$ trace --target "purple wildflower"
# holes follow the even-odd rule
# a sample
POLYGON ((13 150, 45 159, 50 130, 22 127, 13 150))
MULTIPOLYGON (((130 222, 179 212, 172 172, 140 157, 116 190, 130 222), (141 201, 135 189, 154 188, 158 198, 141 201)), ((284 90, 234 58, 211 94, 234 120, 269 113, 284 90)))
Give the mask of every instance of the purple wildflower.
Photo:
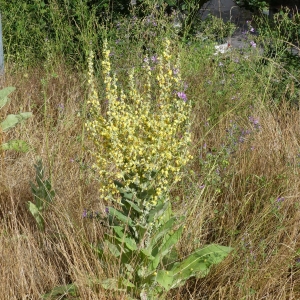
POLYGON ((276 201, 279 202, 283 202, 285 200, 284 197, 278 197, 276 201))
POLYGON ((177 96, 185 102, 187 101, 187 95, 183 92, 177 92, 177 96))
POLYGON ((252 123, 255 127, 255 128, 259 129, 260 127, 259 120, 254 118, 255 117, 250 116, 249 119, 250 123, 252 123))
POLYGON ((87 210, 85 208, 82 215, 83 218, 86 218, 87 216, 87 210))
POLYGON ((250 45, 254 48, 256 48, 256 43, 254 41, 250 41, 250 45))
POLYGON ((155 55, 151 57, 151 60, 153 63, 157 63, 158 62, 158 58, 157 55, 155 55))

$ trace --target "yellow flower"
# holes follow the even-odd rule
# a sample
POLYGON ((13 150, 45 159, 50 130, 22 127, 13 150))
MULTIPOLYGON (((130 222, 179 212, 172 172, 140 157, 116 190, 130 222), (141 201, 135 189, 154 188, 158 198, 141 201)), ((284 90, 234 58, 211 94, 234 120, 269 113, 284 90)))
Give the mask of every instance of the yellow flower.
POLYGON ((171 184, 181 179, 180 169, 192 158, 186 150, 190 141, 190 125, 189 118, 191 106, 189 102, 184 102, 175 95, 173 91, 181 91, 180 72, 174 75, 172 69, 180 69, 180 58, 175 59, 175 63, 170 53, 171 41, 165 40, 165 49, 158 60, 157 71, 153 72, 147 63, 143 73, 139 73, 134 68, 129 72, 128 81, 128 91, 123 90, 117 86, 118 77, 111 75, 110 53, 106 40, 104 44, 102 68, 103 72, 105 95, 100 100, 95 84, 93 69, 93 52, 90 53, 88 64, 89 108, 92 120, 86 121, 85 125, 88 134, 94 145, 92 153, 95 158, 94 166, 98 173, 101 184, 100 191, 104 198, 118 193, 113 181, 116 178, 123 181, 126 187, 133 182, 140 184, 145 178, 151 178, 150 182, 156 189, 156 193, 153 197, 151 205, 156 205, 159 196, 166 191, 171 184), (108 99, 108 109, 105 113, 101 107, 101 102, 108 99), (154 176, 151 175, 153 170, 162 170, 154 176), (135 174, 131 177, 124 179, 125 174, 135 174))

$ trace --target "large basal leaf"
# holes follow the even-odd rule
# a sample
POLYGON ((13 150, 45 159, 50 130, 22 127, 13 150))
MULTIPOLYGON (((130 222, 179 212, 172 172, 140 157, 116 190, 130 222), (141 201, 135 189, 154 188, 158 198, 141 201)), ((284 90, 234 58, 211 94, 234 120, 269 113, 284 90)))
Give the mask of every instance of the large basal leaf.
POLYGON ((176 262, 178 262, 179 258, 179 256, 177 251, 174 247, 163 257, 162 261, 162 265, 166 267, 169 271, 171 269, 176 262))
POLYGON ((2 146, 1 144, 2 150, 13 150, 19 152, 24 152, 24 153, 29 151, 30 147, 29 146, 25 141, 21 140, 11 140, 7 142, 2 144, 2 146))
POLYGON ((173 268, 171 270, 174 274, 174 281, 176 284, 171 288, 177 287, 184 283, 187 279, 193 276, 204 277, 208 274, 210 268, 213 264, 217 264, 224 260, 229 253, 234 249, 234 248, 212 244, 197 250, 184 260, 182 262, 174 264, 173 268))
POLYGON ((173 284, 174 276, 173 272, 164 270, 159 270, 157 273, 156 280, 166 291, 170 290, 173 284))
POLYGON ((1 128, 4 132, 15 126, 22 121, 27 119, 32 116, 32 113, 30 112, 24 112, 26 113, 21 113, 17 115, 12 114, 8 115, 4 121, 0 124, 1 128))
POLYGON ((7 87, 1 90, 0 91, 0 110, 9 100, 8 95, 14 91, 15 89, 15 87, 7 87))

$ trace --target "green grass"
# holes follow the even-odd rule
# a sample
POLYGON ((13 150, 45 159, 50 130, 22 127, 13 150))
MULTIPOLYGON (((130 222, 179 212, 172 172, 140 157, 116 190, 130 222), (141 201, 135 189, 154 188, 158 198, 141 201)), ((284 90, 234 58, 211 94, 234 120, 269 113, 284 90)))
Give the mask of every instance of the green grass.
MULTIPOLYGON (((175 215, 186 214, 186 226, 178 250, 182 259, 200 246, 213 243, 231 246, 234 250, 223 263, 214 267, 206 278, 189 280, 186 285, 169 293, 167 299, 300 299, 299 252, 299 200, 299 146, 300 128, 298 103, 299 99, 299 62, 296 57, 289 58, 283 46, 288 44, 278 26, 274 30, 265 23, 258 28, 270 28, 264 39, 259 37, 256 42, 267 46, 268 38, 276 37, 269 46, 277 42, 276 55, 264 56, 250 47, 242 53, 234 50, 223 56, 214 56, 214 31, 208 40, 192 38, 185 44, 177 38, 165 16, 158 12, 150 25, 147 19, 134 21, 123 17, 111 22, 95 23, 76 22, 77 26, 71 24, 77 20, 74 15, 61 17, 54 5, 47 12, 53 15, 51 37, 48 42, 38 19, 20 19, 22 7, 15 6, 15 11, 9 11, 10 22, 18 21, 11 29, 12 37, 5 36, 6 58, 6 76, 0 87, 15 86, 11 104, 1 111, 1 116, 22 111, 32 111, 34 116, 6 135, 1 135, 4 140, 21 139, 29 144, 31 150, 25 154, 12 151, 1 153, 0 178, 0 231, 1 275, 0 290, 3 299, 41 299, 41 295, 48 293, 56 286, 75 283, 78 296, 66 295, 66 299, 126 299, 126 294, 105 291, 100 284, 100 280, 118 276, 119 265, 110 263, 106 269, 91 245, 98 245, 107 229, 96 219, 82 218, 83 211, 104 212, 107 203, 99 198, 97 179, 91 168, 93 161, 88 150, 91 146, 84 129, 87 93, 86 54, 91 49, 95 50, 97 57, 95 64, 100 97, 103 96, 103 82, 100 73, 101 41, 106 35, 113 53, 112 64, 122 84, 126 84, 128 68, 141 68, 145 52, 152 56, 162 48, 162 39, 166 36, 171 37, 173 52, 181 55, 183 79, 187 86, 187 97, 192 103, 192 142, 190 146, 194 159, 184 170, 184 179, 172 187, 170 194, 175 215), (46 176, 50 180, 56 196, 45 211, 45 231, 39 231, 34 219, 27 209, 26 203, 34 200, 29 183, 35 179, 34 165, 39 157, 43 160, 46 176), (20 28, 31 28, 27 32, 20 28)), ((77 9, 75 16, 86 16, 93 13, 77 9)), ((9 22, 3 30, 8 32, 9 22)))

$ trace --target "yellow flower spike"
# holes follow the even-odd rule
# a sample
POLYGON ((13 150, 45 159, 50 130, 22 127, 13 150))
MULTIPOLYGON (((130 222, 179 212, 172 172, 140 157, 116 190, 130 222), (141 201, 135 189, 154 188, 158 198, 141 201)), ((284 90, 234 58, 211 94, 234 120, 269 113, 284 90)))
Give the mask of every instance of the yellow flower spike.
POLYGON ((101 182, 100 192, 105 198, 109 195, 116 195, 117 191, 113 183, 113 178, 124 179, 123 174, 135 174, 137 175, 123 183, 127 186, 134 181, 138 183, 144 178, 151 178, 151 183, 157 189, 150 205, 156 205, 159 196, 166 191, 173 181, 179 181, 181 177, 180 170, 191 158, 186 150, 190 141, 189 126, 190 102, 185 103, 173 95, 173 91, 181 91, 180 71, 174 76, 172 69, 180 69, 179 58, 174 65, 170 52, 171 44, 169 40, 165 40, 165 49, 158 60, 157 71, 152 72, 147 59, 143 70, 143 74, 133 69, 129 72, 128 81, 128 88, 126 92, 117 86, 117 77, 111 74, 110 52, 106 41, 104 45, 102 67, 104 79, 105 98, 100 100, 95 85, 93 70, 93 53, 89 58, 88 84, 90 90, 88 102, 90 109, 92 120, 85 123, 88 134, 94 145, 93 154, 95 158, 95 168, 98 172, 101 182), (108 99, 108 110, 104 116, 101 111, 100 102, 108 99), (154 177, 150 175, 153 170, 163 170, 154 177))

